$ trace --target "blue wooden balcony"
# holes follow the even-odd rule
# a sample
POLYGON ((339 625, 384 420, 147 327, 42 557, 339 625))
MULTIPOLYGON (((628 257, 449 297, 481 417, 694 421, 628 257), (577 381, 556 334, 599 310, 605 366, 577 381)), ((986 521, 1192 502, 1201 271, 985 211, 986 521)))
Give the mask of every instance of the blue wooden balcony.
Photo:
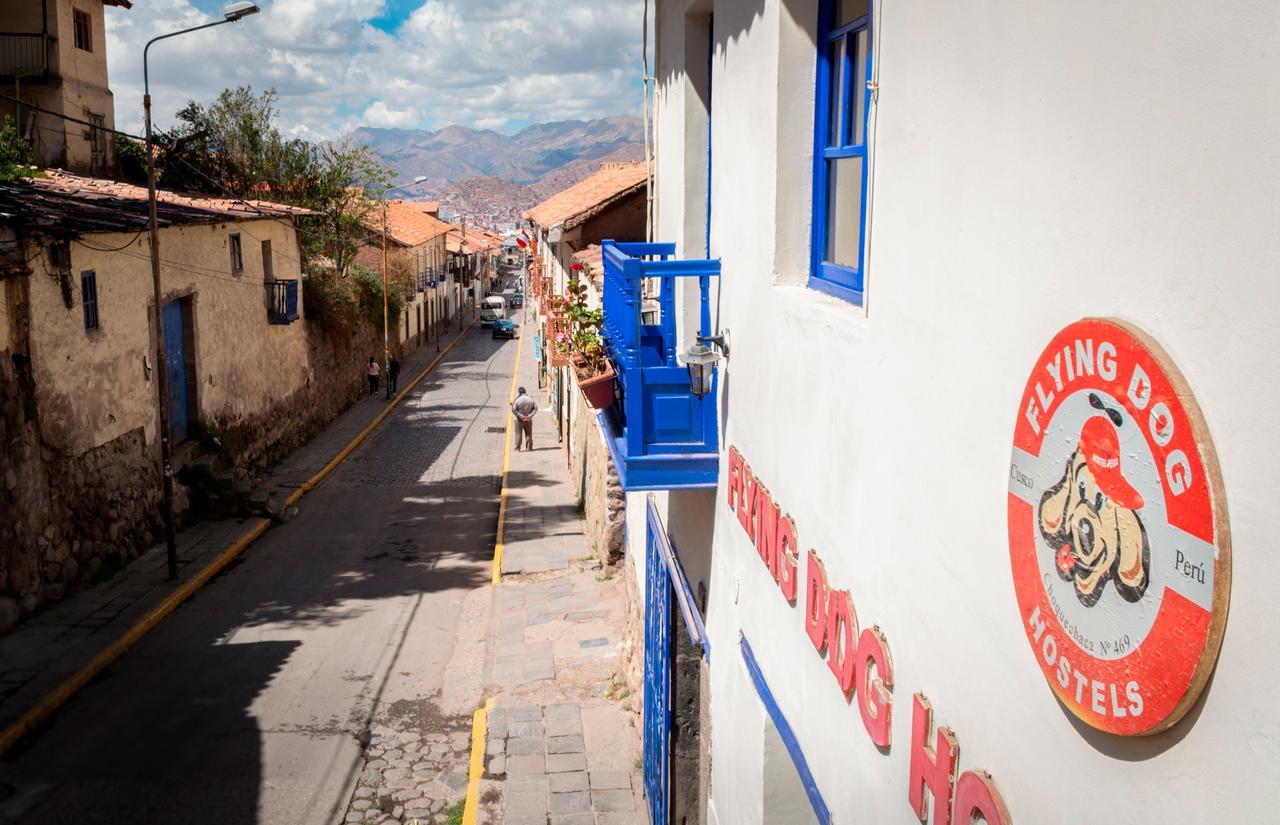
POLYGON ((718 468, 718 419, 716 406, 718 375, 713 379, 712 392, 700 398, 691 391, 687 368, 677 360, 678 348, 687 349, 694 341, 677 342, 676 288, 682 278, 698 278, 700 335, 711 335, 710 278, 720 276, 719 260, 675 260, 675 244, 618 243, 603 241, 604 282, 602 299, 605 335, 620 387, 619 400, 598 415, 624 491, 715 488, 718 468), (647 279, 658 286, 657 317, 641 317, 646 304, 643 289, 647 279))

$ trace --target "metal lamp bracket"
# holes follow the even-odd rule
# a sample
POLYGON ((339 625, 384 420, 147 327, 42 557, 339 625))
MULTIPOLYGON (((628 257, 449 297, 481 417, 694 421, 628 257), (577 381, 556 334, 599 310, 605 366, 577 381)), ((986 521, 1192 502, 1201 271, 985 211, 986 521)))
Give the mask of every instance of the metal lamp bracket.
POLYGON ((714 336, 697 336, 697 342, 706 344, 708 343, 713 345, 727 358, 730 352, 730 332, 727 328, 720 331, 720 333, 714 336))

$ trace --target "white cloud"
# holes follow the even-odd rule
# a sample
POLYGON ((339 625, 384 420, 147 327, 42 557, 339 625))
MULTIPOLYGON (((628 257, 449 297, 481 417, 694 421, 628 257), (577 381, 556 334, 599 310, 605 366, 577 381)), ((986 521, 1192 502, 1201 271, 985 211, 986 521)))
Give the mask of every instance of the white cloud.
POLYGON ((384 101, 379 100, 375 102, 366 109, 362 118, 362 124, 378 127, 412 127, 418 122, 418 116, 412 109, 396 110, 390 109, 384 101))
MULTIPOLYGON (((149 66, 156 123, 164 127, 190 98, 207 103, 224 87, 244 85, 279 91, 282 130, 311 139, 339 135, 359 125, 437 128, 450 123, 497 129, 514 122, 585 118, 637 111, 642 1, 634 0, 426 0, 392 36, 369 24, 383 12, 383 2, 366 0, 259 0, 264 12, 236 23, 163 41, 152 48, 149 66)), ((130 9, 107 9, 111 85, 115 93, 117 124, 128 130, 141 129, 142 47, 150 37, 217 18, 194 6, 211 7, 209 0, 153 0, 130 9)))

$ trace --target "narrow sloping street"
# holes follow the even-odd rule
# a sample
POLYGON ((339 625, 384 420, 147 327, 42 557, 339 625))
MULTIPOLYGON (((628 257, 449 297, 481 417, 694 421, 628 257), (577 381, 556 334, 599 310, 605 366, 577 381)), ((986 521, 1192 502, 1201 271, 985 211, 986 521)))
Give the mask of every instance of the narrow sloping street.
POLYGON ((0 782, 13 786, 10 798, 0 802, 0 821, 41 823, 216 822, 322 823, 342 820, 364 765, 364 749, 388 720, 409 716, 428 735, 410 745, 442 766, 433 786, 464 792, 468 718, 441 714, 438 707, 468 592, 488 583, 496 520, 506 402, 518 342, 495 340, 477 325, 371 437, 320 487, 303 499, 296 518, 272 530, 0 763, 0 782))

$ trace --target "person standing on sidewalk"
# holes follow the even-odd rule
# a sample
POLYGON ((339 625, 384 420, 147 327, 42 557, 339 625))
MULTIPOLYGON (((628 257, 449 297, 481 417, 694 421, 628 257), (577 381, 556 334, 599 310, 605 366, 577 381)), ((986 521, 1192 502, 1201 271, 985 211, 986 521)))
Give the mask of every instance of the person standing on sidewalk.
POLYGON ((380 368, 376 361, 375 357, 370 356, 367 369, 367 374, 370 390, 370 395, 376 395, 378 391, 380 372, 380 368))
POLYGON ((537 411, 537 403, 527 394, 525 387, 519 387, 517 396, 510 407, 517 420, 517 430, 516 451, 520 451, 522 442, 526 445, 528 451, 533 451, 532 434, 532 426, 533 418, 537 411))
POLYGON ((387 387, 388 397, 396 394, 398 386, 398 379, 401 366, 398 357, 393 353, 390 357, 390 361, 388 366, 387 387))

